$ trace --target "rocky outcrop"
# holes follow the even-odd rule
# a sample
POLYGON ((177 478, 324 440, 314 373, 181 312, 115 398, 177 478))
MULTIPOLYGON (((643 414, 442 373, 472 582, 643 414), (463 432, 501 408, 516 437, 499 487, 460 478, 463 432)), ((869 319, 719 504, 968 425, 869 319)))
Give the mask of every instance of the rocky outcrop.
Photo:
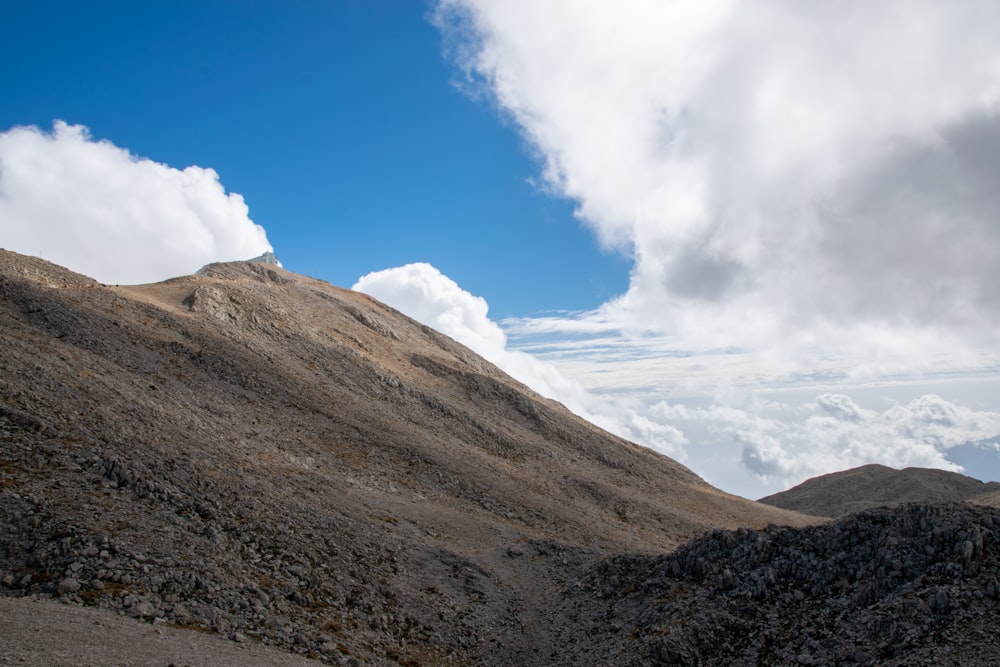
POLYGON ((562 628, 557 645, 572 648, 572 654, 560 656, 569 663, 631 665, 1000 665, 1000 650, 994 640, 1000 630, 1000 509, 968 505, 908 505, 856 514, 832 524, 799 529, 772 526, 764 530, 715 530, 662 557, 624 556, 606 560, 582 577, 567 595, 553 621, 562 628))

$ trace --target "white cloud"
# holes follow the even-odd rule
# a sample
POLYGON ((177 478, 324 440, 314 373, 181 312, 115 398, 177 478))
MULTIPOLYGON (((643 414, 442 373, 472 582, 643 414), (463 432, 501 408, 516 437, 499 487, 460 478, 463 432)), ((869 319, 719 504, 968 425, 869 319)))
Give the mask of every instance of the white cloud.
MULTIPOLYGON (((606 246, 628 253, 634 261, 628 292, 589 312, 504 321, 511 346, 550 362, 594 395, 613 395, 647 421, 677 429, 693 468, 725 477, 732 489, 762 476, 780 481, 868 462, 953 467, 946 451, 976 435, 960 402, 934 403, 919 382, 1000 376, 1000 264, 991 256, 1000 239, 1000 39, 1000 4, 986 0, 942 4, 933 0, 819 3, 719 0, 636 0, 612 5, 598 0, 439 0, 435 18, 466 88, 487 96, 517 125, 540 160, 542 188, 578 202, 577 214, 606 246), (847 395, 901 384, 911 393, 893 409, 860 408, 847 395), (819 398, 796 406, 759 403, 758 394, 795 389, 819 398), (963 418, 929 423, 913 415, 931 405, 950 406, 963 418), (663 401, 695 412, 653 410, 663 401)), ((989 425, 1000 405, 981 385, 975 403, 989 425)))
MULTIPOLYGON (((823 394, 810 401, 799 404, 757 401, 740 408, 711 405, 699 409, 661 401, 648 407, 651 419, 673 424, 713 447, 739 455, 743 467, 758 477, 762 484, 756 486, 757 495, 791 486, 813 476, 869 463, 879 463, 898 468, 913 466, 962 471, 961 467, 949 459, 949 450, 963 445, 980 447, 984 452, 995 448, 995 439, 1000 433, 1000 411, 976 410, 929 393, 904 403, 893 403, 881 408, 863 408, 845 394, 823 394)), ((743 483, 742 490, 750 493, 755 484, 743 483)), ((699 460, 707 459, 708 455, 691 452, 699 460)), ((971 470, 966 473, 979 478, 981 471, 971 470)))
POLYGON ((878 342, 883 330, 916 325, 964 329, 996 322, 1000 313, 1000 266, 988 256, 1000 241, 1000 191, 993 186, 1000 163, 1000 42, 994 38, 1000 6, 990 2, 856 2, 825 4, 776 1, 756 3, 640 0, 612 6, 600 1, 442 0, 437 19, 470 80, 490 92, 540 154, 547 187, 579 202, 579 215, 607 243, 633 253, 635 264, 629 292, 599 311, 626 328, 654 328, 684 340, 727 346, 790 348, 799 355, 818 333, 857 350, 878 342))
POLYGON ((428 263, 413 263, 405 266, 370 273, 358 279, 352 289, 366 293, 397 309, 411 317, 457 340, 481 355, 488 358, 506 346, 506 337, 501 328, 488 319, 488 305, 485 299, 472 295, 428 263))
POLYGON ((50 134, 33 127, 16 127, 0 134, 0 243, 9 250, 42 257, 107 283, 143 283, 189 274, 209 262, 249 259, 271 249, 264 230, 248 218, 248 208, 240 194, 226 193, 215 170, 192 166, 181 170, 135 156, 105 140, 93 140, 85 127, 57 121, 50 134))
POLYGON ((543 395, 559 399, 576 411, 588 414, 581 388, 561 375, 554 367, 523 352, 507 350, 507 337, 502 329, 488 317, 488 304, 482 297, 474 296, 430 264, 424 263, 414 263, 403 266, 374 272, 361 277, 352 288, 370 295, 411 317, 455 339, 543 395))

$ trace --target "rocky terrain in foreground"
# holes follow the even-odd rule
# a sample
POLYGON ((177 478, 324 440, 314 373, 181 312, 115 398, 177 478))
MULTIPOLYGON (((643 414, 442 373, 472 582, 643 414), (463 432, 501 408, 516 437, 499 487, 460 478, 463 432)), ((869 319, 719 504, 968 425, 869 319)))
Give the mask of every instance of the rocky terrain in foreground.
MULTIPOLYGON (((0 596, 50 598, 83 612, 113 614, 163 630, 168 654, 180 630, 338 665, 602 665, 997 664, 998 509, 980 505, 913 505, 869 511, 832 522, 724 494, 676 462, 607 434, 519 384, 465 348, 367 297, 259 263, 210 265, 200 274, 146 286, 108 287, 40 260, 0 251, 0 596)), ((37 643, 34 664, 96 664, 66 642, 81 642, 55 621, 37 643)), ((6 618, 0 650, 36 633, 26 618, 6 618)), ((106 623, 136 642, 149 635, 106 623)))
POLYGON ((770 527, 763 530, 716 530, 662 556, 619 556, 602 562, 574 584, 558 608, 559 647, 572 647, 560 656, 568 664, 619 665, 890 665, 959 666, 1000 664, 1000 509, 970 505, 914 504, 856 514, 831 524, 806 528, 770 527))
POLYGON ((760 499, 759 502, 816 516, 837 517, 868 509, 884 506, 894 506, 912 502, 953 502, 966 501, 981 504, 997 505, 996 499, 1000 494, 1000 482, 986 483, 958 473, 943 470, 911 467, 898 470, 882 465, 870 464, 812 478, 790 489, 760 499))

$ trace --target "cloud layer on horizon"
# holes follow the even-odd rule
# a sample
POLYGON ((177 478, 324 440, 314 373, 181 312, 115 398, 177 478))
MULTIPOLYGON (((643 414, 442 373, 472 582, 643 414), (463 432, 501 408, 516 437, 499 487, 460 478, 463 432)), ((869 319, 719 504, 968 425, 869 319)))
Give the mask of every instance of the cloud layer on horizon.
MULTIPOLYGON (((730 442, 730 450, 737 447, 741 465, 758 478, 784 487, 813 476, 870 463, 879 463, 897 468, 924 467, 963 471, 961 467, 948 458, 949 449, 964 445, 973 445, 996 450, 996 439, 1000 431, 1000 412, 972 409, 929 393, 905 402, 895 402, 881 409, 863 408, 846 394, 825 393, 801 404, 759 400, 744 408, 715 405, 698 408, 659 402, 650 406, 648 412, 651 418, 675 424, 707 442, 730 442)), ((974 476, 978 471, 965 471, 974 476)))
POLYGON ((209 262, 245 260, 272 250, 263 228, 250 221, 247 205, 239 194, 226 193, 214 169, 191 166, 181 170, 135 156, 105 140, 94 140, 85 127, 56 121, 51 134, 34 127, 15 127, 0 134, 0 243, 7 249, 47 259, 105 283, 131 284, 152 282, 192 273, 209 262))

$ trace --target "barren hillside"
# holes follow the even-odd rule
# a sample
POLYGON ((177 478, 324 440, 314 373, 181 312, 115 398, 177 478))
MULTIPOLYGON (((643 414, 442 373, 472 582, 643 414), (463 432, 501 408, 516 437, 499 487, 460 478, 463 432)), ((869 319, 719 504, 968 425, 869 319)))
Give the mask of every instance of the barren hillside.
POLYGON ((258 263, 215 264, 201 274, 138 287, 108 287, 40 260, 0 250, 0 511, 6 528, 0 536, 0 594, 39 594, 244 640, 273 644, 328 662, 348 664, 531 664, 553 645, 543 613, 579 573, 604 556, 620 552, 661 553, 708 529, 809 523, 806 517, 725 494, 666 457, 609 435, 522 386, 467 349, 366 296, 258 263))
POLYGON ((788 490, 760 499, 762 503, 817 516, 837 517, 880 506, 893 506, 915 502, 943 502, 970 501, 990 504, 989 498, 1000 492, 1000 483, 994 482, 985 483, 958 473, 935 469, 917 468, 894 469, 883 465, 871 464, 810 479, 788 490))

